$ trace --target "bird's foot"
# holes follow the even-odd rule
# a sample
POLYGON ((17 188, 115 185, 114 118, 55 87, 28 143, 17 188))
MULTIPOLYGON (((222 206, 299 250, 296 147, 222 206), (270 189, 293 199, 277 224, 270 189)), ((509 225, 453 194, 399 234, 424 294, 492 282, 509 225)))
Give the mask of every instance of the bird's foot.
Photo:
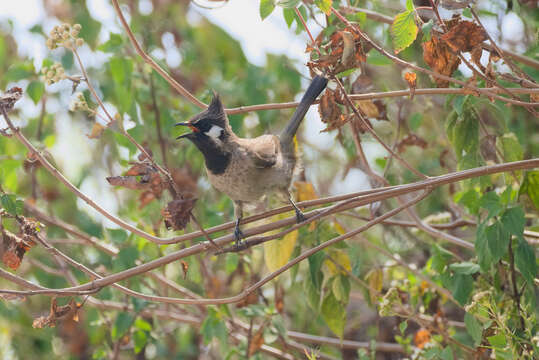
POLYGON ((239 223, 237 223, 234 231, 234 235, 235 241, 234 245, 237 249, 238 248, 243 244, 243 240, 245 237, 239 226, 239 223))
POLYGON ((296 221, 298 224, 302 222, 306 221, 306 218, 304 214, 297 208, 295 209, 296 221))

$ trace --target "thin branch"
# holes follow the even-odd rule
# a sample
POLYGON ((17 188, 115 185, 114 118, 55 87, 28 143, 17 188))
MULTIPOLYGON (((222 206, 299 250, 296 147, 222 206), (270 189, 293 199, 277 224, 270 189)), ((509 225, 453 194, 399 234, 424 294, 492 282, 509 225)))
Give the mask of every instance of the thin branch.
POLYGON ((159 65, 148 55, 144 51, 133 34, 121 10, 117 0, 112 0, 112 4, 119 19, 131 42, 139 56, 166 80, 179 94, 183 96, 196 106, 203 109, 207 108, 207 105, 199 100, 173 78, 159 65))

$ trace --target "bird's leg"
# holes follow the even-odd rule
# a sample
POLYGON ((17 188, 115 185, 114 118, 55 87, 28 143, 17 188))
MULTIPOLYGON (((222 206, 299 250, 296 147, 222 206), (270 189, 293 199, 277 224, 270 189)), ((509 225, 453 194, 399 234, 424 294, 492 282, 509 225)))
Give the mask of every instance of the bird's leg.
POLYGON ((240 201, 234 201, 234 214, 236 218, 235 231, 234 229, 235 246, 238 247, 241 243, 244 236, 240 228, 240 221, 241 221, 243 217, 243 213, 242 202, 240 201))
POLYGON ((292 206, 294 207, 296 218, 297 223, 305 222, 306 218, 303 213, 295 203, 290 193, 288 193, 288 199, 292 206))

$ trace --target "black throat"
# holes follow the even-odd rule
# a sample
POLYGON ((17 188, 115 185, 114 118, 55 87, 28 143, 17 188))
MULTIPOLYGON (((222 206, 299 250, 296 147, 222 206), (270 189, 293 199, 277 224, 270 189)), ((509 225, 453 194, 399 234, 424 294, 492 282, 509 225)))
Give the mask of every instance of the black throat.
POLYGON ((223 151, 222 149, 217 147, 215 143, 207 137, 196 132, 195 136, 189 138, 202 153, 205 159, 206 168, 214 175, 218 175, 224 173, 230 162, 231 158, 231 153, 223 151))

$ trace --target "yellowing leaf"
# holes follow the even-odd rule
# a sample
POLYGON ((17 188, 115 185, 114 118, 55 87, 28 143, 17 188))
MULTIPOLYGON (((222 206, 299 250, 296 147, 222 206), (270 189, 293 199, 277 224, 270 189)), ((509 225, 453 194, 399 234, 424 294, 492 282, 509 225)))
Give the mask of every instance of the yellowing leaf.
POLYGON ((294 183, 294 186, 297 190, 297 201, 303 201, 316 199, 318 198, 314 189, 313 185, 308 182, 298 181, 294 183))
POLYGON ((367 274, 365 278, 366 278, 367 282, 369 285, 369 291, 371 302, 375 302, 377 295, 381 292, 383 285, 383 271, 380 269, 371 269, 367 274))
POLYGON ((327 267, 330 275, 346 274, 351 271, 351 263, 350 259, 348 255, 344 250, 338 249, 332 249, 329 253, 329 257, 332 259, 326 259, 324 263, 327 267))
POLYGON ((411 45, 416 38, 418 32, 418 28, 415 22, 415 11, 408 10, 395 16, 393 23, 390 30, 393 37, 393 42, 395 50, 394 49, 395 53, 398 53, 406 48, 411 45))
POLYGON ((287 234, 280 240, 269 241, 264 243, 264 257, 265 263, 268 269, 272 272, 276 270, 285 265, 288 261, 295 247, 299 232, 296 230, 287 234))

